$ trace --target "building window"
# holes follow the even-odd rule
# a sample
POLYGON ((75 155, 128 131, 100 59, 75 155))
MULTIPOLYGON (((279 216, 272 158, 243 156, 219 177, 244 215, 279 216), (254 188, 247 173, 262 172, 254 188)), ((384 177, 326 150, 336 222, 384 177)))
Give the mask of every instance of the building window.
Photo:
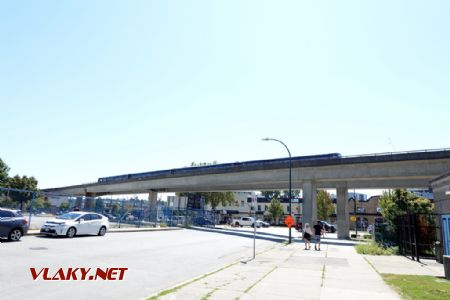
POLYGON ((258 205, 257 210, 260 211, 261 211, 261 205, 258 205))
POLYGON ((244 200, 241 200, 241 205, 239 206, 244 207, 245 203, 244 200))
POLYGON ((264 210, 267 211, 268 207, 269 206, 265 205, 264 210))

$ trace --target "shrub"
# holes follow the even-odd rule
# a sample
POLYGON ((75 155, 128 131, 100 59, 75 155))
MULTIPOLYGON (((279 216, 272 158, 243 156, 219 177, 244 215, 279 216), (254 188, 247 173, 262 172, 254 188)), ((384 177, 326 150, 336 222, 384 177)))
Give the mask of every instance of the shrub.
POLYGON ((384 247, 374 242, 370 242, 372 243, 361 244, 355 245, 355 246, 357 253, 361 254, 372 255, 394 255, 398 253, 398 248, 396 247, 384 247))

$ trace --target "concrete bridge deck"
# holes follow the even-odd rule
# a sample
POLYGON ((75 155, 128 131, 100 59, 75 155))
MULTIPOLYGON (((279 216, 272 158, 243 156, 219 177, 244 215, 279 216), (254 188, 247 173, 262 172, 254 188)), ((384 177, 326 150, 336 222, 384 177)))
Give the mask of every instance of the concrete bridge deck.
MULTIPOLYGON (((292 157, 292 188, 303 190, 303 222, 314 223, 317 217, 316 188, 335 188, 337 192, 337 222, 339 238, 347 238, 349 230, 348 189, 355 188, 426 188, 430 186, 430 181, 442 174, 450 172, 450 149, 417 151, 398 153, 378 154, 344 157, 334 154, 309 157, 292 157)), ((203 167, 185 168, 115 176, 102 178, 96 183, 43 190, 49 194, 79 196, 97 196, 113 194, 149 193, 149 200, 156 204, 157 192, 237 191, 285 189, 289 186, 289 158, 271 160, 252 161, 228 164, 222 164, 203 167)))
MULTIPOLYGON (((302 188, 305 183, 312 183, 318 188, 335 188, 343 186, 350 188, 427 188, 431 180, 444 173, 450 172, 450 149, 442 149, 393 153, 386 153, 343 157, 336 155, 323 155, 292 158, 292 187, 296 189, 302 188)), ((202 167, 193 167, 114 176, 102 178, 97 183, 70 186, 58 188, 44 189, 45 192, 65 195, 80 196, 89 194, 98 195, 138 193, 158 192, 223 191, 253 190, 286 189, 288 185, 289 157, 279 159, 265 160, 213 165, 202 167)))

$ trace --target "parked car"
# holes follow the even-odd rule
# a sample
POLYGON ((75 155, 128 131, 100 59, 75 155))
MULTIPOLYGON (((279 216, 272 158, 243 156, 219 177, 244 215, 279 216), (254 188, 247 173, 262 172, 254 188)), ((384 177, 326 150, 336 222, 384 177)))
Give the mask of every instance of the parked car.
POLYGON ((8 209, 0 208, 0 238, 6 238, 11 241, 19 241, 23 235, 27 234, 28 228, 28 221, 24 218, 19 210, 12 210, 8 209))
POLYGON ((107 217, 109 221, 117 221, 118 218, 115 216, 109 213, 103 213, 103 216, 107 217))
POLYGON ((133 221, 135 220, 135 216, 134 215, 130 213, 125 213, 127 214, 123 215, 121 219, 123 220, 121 221, 133 221))
POLYGON ((255 221, 257 222, 257 227, 261 227, 266 228, 270 226, 270 224, 266 222, 261 220, 260 220, 255 221))
POLYGON ((295 229, 296 227, 296 231, 297 230, 300 232, 302 232, 302 222, 298 222, 296 225, 295 229))
POLYGON ((336 231, 336 226, 331 224, 326 221, 320 221, 322 226, 323 226, 324 230, 328 232, 335 233, 336 231))
MULTIPOLYGON (((233 226, 241 226, 239 227, 245 226, 249 226, 253 227, 255 223, 255 219, 252 217, 241 217, 241 218, 233 220, 232 223, 233 226)), ((257 222, 256 226, 259 227, 260 227, 257 222)))
POLYGON ((72 238, 76 235, 85 235, 90 234, 104 236, 109 228, 109 223, 108 218, 100 214, 88 212, 75 211, 73 212, 67 213, 45 222, 40 231, 41 234, 56 236, 65 236, 72 238))
POLYGON ((210 226, 215 224, 210 220, 203 217, 198 217, 194 219, 193 224, 196 226, 210 226))
MULTIPOLYGON (((186 223, 186 219, 185 216, 173 216, 172 219, 172 224, 177 225, 182 225, 186 223)), ((207 221, 209 221, 208 219, 207 221)))

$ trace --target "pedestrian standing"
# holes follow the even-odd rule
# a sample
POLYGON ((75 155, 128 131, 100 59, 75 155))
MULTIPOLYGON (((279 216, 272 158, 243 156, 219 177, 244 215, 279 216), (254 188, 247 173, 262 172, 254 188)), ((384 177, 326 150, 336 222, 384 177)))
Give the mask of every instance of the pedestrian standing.
POLYGON ((310 227, 309 223, 305 223, 305 227, 303 231, 303 237, 305 245, 305 250, 310 250, 310 246, 312 235, 312 231, 310 227))
POLYGON ((323 226, 322 226, 320 221, 317 221, 317 224, 312 228, 314 228, 315 240, 315 250, 320 251, 320 244, 321 236, 323 232, 323 226))

